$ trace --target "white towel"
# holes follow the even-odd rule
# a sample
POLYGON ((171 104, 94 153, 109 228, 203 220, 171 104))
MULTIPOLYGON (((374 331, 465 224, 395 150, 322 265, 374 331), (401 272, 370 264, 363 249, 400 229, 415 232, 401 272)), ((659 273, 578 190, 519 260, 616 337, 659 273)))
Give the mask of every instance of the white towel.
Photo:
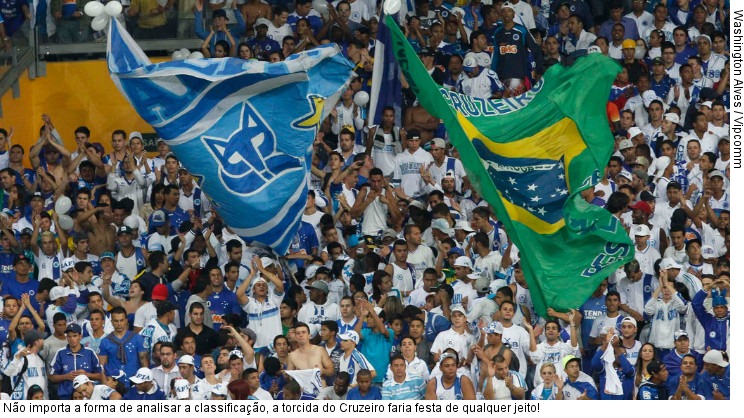
POLYGON ((317 396, 322 388, 321 373, 320 368, 313 368, 315 369, 299 370, 287 370, 287 373, 299 384, 302 389, 302 391, 308 394, 317 396))
POLYGON ((614 350, 610 344, 601 357, 604 365, 605 379, 605 387, 604 389, 605 393, 612 395, 623 395, 624 393, 621 381, 616 370, 615 369, 613 364, 615 360, 614 350))

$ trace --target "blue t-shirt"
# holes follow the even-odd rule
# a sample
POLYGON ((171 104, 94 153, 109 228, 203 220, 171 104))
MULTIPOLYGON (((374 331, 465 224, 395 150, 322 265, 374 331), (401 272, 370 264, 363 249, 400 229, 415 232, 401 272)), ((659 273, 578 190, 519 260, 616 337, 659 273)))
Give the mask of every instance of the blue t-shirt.
POLYGON ((206 299, 212 313, 213 327, 215 331, 219 331, 222 323, 222 316, 230 313, 241 314, 241 308, 239 303, 235 294, 223 286, 223 289, 219 292, 214 292, 206 299))
POLYGON ((375 386, 371 386, 367 394, 362 396, 358 387, 355 387, 349 390, 347 394, 346 400, 382 400, 381 392, 379 388, 375 386))
POLYGON ((108 357, 105 367, 105 373, 109 376, 115 375, 117 371, 123 370, 128 377, 134 376, 140 367, 139 358, 139 353, 149 353, 144 344, 144 340, 141 335, 128 331, 121 340, 112 333, 103 338, 99 346, 99 355, 108 357), (119 345, 125 341, 127 341, 123 346, 125 354, 125 361, 119 358, 119 345), (113 339, 117 342, 111 341, 113 339))
POLYGON ((16 275, 14 270, 8 278, 2 278, 3 286, 2 293, 10 295, 20 300, 22 294, 26 293, 33 299, 33 297, 36 293, 39 283, 35 280, 30 280, 25 283, 20 283, 16 281, 16 275))
POLYGON ((386 339, 381 333, 375 332, 370 328, 365 327, 361 329, 363 343, 360 351, 369 361, 378 373, 372 382, 379 383, 383 382, 385 375, 383 371, 387 370, 389 363, 389 357, 390 351, 393 345, 394 335, 393 330, 388 327, 388 336, 386 339))

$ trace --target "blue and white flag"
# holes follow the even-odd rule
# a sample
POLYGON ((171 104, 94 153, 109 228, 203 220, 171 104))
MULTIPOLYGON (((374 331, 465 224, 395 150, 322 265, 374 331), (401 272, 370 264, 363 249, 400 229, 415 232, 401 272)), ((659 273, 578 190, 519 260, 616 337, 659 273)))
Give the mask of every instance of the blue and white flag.
POLYGON ((352 75, 353 66, 334 44, 291 56, 284 62, 274 63, 236 59, 192 59, 152 64, 117 19, 112 19, 108 39, 108 67, 114 82, 140 115, 169 145, 184 166, 200 181, 200 185, 228 226, 247 241, 272 247, 278 254, 285 254, 298 228, 306 202, 312 146, 319 124, 329 114, 352 75))
POLYGON ((401 119, 402 89, 399 74, 399 68, 395 58, 389 29, 383 15, 381 14, 375 46, 374 60, 368 117, 367 116, 368 126, 380 125, 384 107, 391 106, 395 109, 396 125, 401 126, 401 119))

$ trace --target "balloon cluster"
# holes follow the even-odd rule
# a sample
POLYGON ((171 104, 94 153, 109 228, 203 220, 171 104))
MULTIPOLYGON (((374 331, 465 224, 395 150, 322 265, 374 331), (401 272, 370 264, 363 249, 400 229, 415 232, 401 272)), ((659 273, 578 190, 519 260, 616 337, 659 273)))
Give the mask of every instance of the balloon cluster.
POLYGON ((66 231, 68 231, 73 228, 74 224, 73 219, 66 213, 72 208, 72 203, 69 197, 65 196, 61 196, 55 203, 55 211, 58 216, 58 221, 59 227, 66 231))
POLYGON ((117 1, 109 1, 105 6, 98 1, 94 0, 85 4, 84 11, 85 14, 93 18, 91 22, 91 26, 94 31, 101 31, 108 25, 111 18, 115 18, 122 12, 123 8, 121 3, 117 1))
POLYGON ((186 48, 181 48, 181 49, 174 51, 171 56, 174 61, 178 60, 193 59, 200 59, 205 57, 201 52, 197 51, 191 52, 186 48))

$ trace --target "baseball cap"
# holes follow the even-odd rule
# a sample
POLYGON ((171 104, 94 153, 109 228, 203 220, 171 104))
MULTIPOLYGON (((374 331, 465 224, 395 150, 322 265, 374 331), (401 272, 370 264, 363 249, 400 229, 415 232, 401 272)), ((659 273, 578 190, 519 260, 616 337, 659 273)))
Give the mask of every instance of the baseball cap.
POLYGON ((212 394, 220 396, 227 396, 227 391, 226 386, 220 383, 219 383, 212 387, 211 392, 212 394))
POLYGON ((261 257, 260 259, 262 264, 264 268, 270 267, 270 266, 274 265, 274 260, 268 257, 261 257))
POLYGON ((115 256, 114 256, 113 252, 103 252, 100 257, 99 260, 103 261, 102 260, 107 258, 113 260, 115 260, 115 256))
POLYGON ((142 141, 143 137, 141 133, 136 131, 134 131, 129 134, 128 139, 130 141, 134 138, 138 138, 142 141))
POLYGON ((663 270, 671 269, 675 268, 677 269, 681 269, 682 267, 676 260, 670 257, 663 258, 660 264, 660 269, 663 270))
POLYGON ((138 384, 146 382, 152 381, 152 371, 148 368, 145 367, 138 369, 136 375, 129 378, 132 383, 138 384))
POLYGON ((632 181, 632 174, 626 170, 621 170, 618 174, 618 176, 620 176, 628 180, 628 181, 632 181))
POLYGON ((487 334, 503 334, 504 330, 503 325, 498 321, 493 321, 487 326, 481 329, 487 334))
POLYGON ((712 246, 708 245, 702 245, 701 250, 702 258, 707 259, 715 258, 718 256, 716 251, 712 246))
POLYGON ((637 322, 634 318, 630 317, 626 317, 621 321, 621 325, 625 323, 629 323, 637 327, 637 322))
POLYGON ((644 92, 643 92, 641 96, 643 101, 644 107, 649 107, 651 103, 655 100, 659 100, 659 98, 653 90, 649 90, 644 92))
POLYGON ((268 285, 268 282, 262 277, 259 276, 255 278, 250 285, 251 285, 251 287, 255 286, 256 284, 263 283, 268 285))
POLYGON ((700 34, 696 39, 696 43, 699 43, 701 39, 702 40, 707 40, 708 44, 712 44, 711 38, 708 35, 704 34, 700 34))
POLYGON ((603 53, 600 47, 595 45, 591 45, 587 50, 587 54, 603 53))
POLYGON ((227 19, 225 20, 229 20, 226 12, 224 9, 216 9, 218 10, 214 10, 212 16, 213 20, 215 18, 221 17, 227 19))
POLYGON ((53 302, 62 297, 65 297, 69 295, 69 290, 65 287, 60 286, 56 286, 50 290, 49 296, 51 301, 53 302))
POLYGON ((681 123, 680 122, 680 119, 678 115, 676 113, 670 112, 664 114, 663 119, 674 123, 677 124, 681 123))
POLYGON ((634 229, 635 235, 636 236, 648 236, 650 235, 650 231, 647 225, 643 224, 639 224, 641 225, 636 225, 634 229))
POLYGON ((652 60, 652 65, 664 65, 664 62, 662 58, 661 57, 657 57, 652 60))
POLYGON ((625 39, 622 43, 621 47, 623 48, 621 49, 635 49, 636 47, 636 42, 632 39, 625 39))
POLYGON ((254 27, 257 28, 262 25, 268 27, 270 23, 270 22, 268 19, 264 18, 257 18, 255 22, 254 27))
POLYGON ((660 360, 655 359, 650 362, 649 363, 646 368, 649 374, 653 375, 659 373, 664 365, 660 360))
POLYGON ((718 350, 710 350, 704 355, 703 360, 705 363, 709 363, 714 364, 721 367, 728 367, 729 363, 726 361, 724 359, 722 352, 718 350))
POLYGON ((464 256, 459 256, 455 261, 454 266, 466 267, 472 269, 472 263, 470 259, 468 257, 464 256))
POLYGON ((190 385, 187 380, 182 378, 178 378, 175 382, 174 387, 176 394, 177 399, 189 399, 189 394, 190 385))
POLYGON ((622 151, 623 150, 631 148, 635 147, 634 146, 633 142, 629 139, 623 139, 619 144, 618 149, 622 151))
POLYGON ((562 358, 561 363, 564 369, 565 369, 569 362, 573 361, 577 361, 580 362, 580 360, 577 356, 573 355, 567 355, 562 358))
POLYGON ((132 229, 128 226, 124 225, 120 227, 119 227, 117 231, 117 237, 118 235, 127 234, 132 234, 132 229))
POLYGON ((392 238, 396 239, 398 235, 398 233, 393 229, 389 228, 385 230, 382 235, 382 239, 388 238, 392 238))
POLYGON ((305 277, 308 278, 314 277, 317 271, 321 266, 320 266, 313 264, 314 265, 309 265, 305 270, 305 277))
POLYGON ((150 225, 154 227, 159 227, 165 224, 167 220, 166 214, 161 210, 154 211, 150 219, 150 225))
POLYGON ((462 305, 458 304, 451 308, 451 314, 453 314, 456 312, 458 312, 465 316, 467 315, 465 308, 462 305))
POLYGON ((356 344, 360 343, 359 342, 359 337, 358 333, 352 330, 350 330, 346 332, 339 335, 340 340, 345 341, 352 341, 356 344))
POLYGON ((164 284, 158 284, 156 285, 155 285, 152 291, 151 299, 154 301, 162 301, 167 299, 168 297, 168 289, 166 285, 164 284))
POLYGON ((633 165, 641 165, 647 167, 649 166, 649 162, 647 158, 643 156, 639 156, 630 164, 633 165))
POLYGON ((75 261, 73 258, 69 257, 62 260, 61 269, 64 272, 75 267, 75 261))
POLYGON ((442 149, 446 148, 446 144, 444 140, 441 138, 434 138, 433 140, 432 138, 431 145, 433 147, 442 148, 442 149))
POLYGON ((436 55, 436 50, 432 49, 434 48, 424 47, 419 51, 419 55, 427 56, 431 56, 432 57, 436 55))
POLYGON ((179 364, 195 365, 195 361, 193 356, 189 355, 183 355, 178 359, 177 364, 181 365, 179 364))
POLYGON ((478 62, 477 59, 474 54, 470 53, 469 53, 467 54, 466 54, 463 60, 463 70, 467 72, 471 72, 478 66, 478 62))
POLYGON ((464 220, 460 220, 462 221, 457 221, 454 228, 456 230, 462 230, 469 233, 474 231, 471 226, 469 222, 464 220))
POLYGON ((72 385, 75 390, 79 388, 81 386, 85 384, 90 382, 90 380, 86 375, 82 374, 75 377, 72 385))
POLYGON ((21 231, 20 235, 29 235, 29 236, 33 234, 33 230, 30 228, 25 228, 21 231))
POLYGON ((14 256, 13 264, 14 266, 19 263, 23 261, 30 263, 29 259, 27 258, 25 254, 21 253, 18 254, 14 256))
POLYGON ((628 132, 629 138, 633 138, 640 134, 642 134, 642 132, 640 128, 633 126, 628 129, 628 132))
POLYGON ((700 102, 700 106, 705 106, 709 108, 712 108, 712 101, 705 101, 701 103, 700 102))
POLYGON ((515 11, 515 9, 513 5, 507 1, 501 6, 501 9, 510 9, 514 11, 515 11))
POLYGON ((68 325, 65 331, 65 334, 72 332, 75 333, 82 334, 82 330, 81 326, 75 323, 72 323, 68 325))
POLYGON ((634 204, 634 205, 630 206, 630 209, 636 210, 640 210, 649 215, 652 213, 651 207, 650 206, 647 202, 643 201, 639 201, 634 204))
POLYGON ((464 256, 464 250, 461 248, 457 247, 453 247, 448 251, 447 255, 456 254, 459 256, 464 256))
POLYGON ((676 341, 683 337, 689 339, 688 333, 686 331, 682 330, 679 330, 674 333, 674 340, 676 341))
POLYGON ((449 226, 448 222, 444 219, 439 218, 432 221, 431 228, 432 230, 436 229, 439 230, 444 233, 450 235, 454 232, 454 229, 450 227, 449 226))
POLYGON ((316 289, 322 291, 327 294, 328 292, 329 294, 329 289, 327 284, 326 282, 321 280, 317 280, 310 285, 304 287, 309 290, 312 289, 316 289))
POLYGON ((719 170, 713 170, 708 174, 708 178, 711 179, 714 177, 720 177, 723 179, 725 178, 724 174, 719 170))

